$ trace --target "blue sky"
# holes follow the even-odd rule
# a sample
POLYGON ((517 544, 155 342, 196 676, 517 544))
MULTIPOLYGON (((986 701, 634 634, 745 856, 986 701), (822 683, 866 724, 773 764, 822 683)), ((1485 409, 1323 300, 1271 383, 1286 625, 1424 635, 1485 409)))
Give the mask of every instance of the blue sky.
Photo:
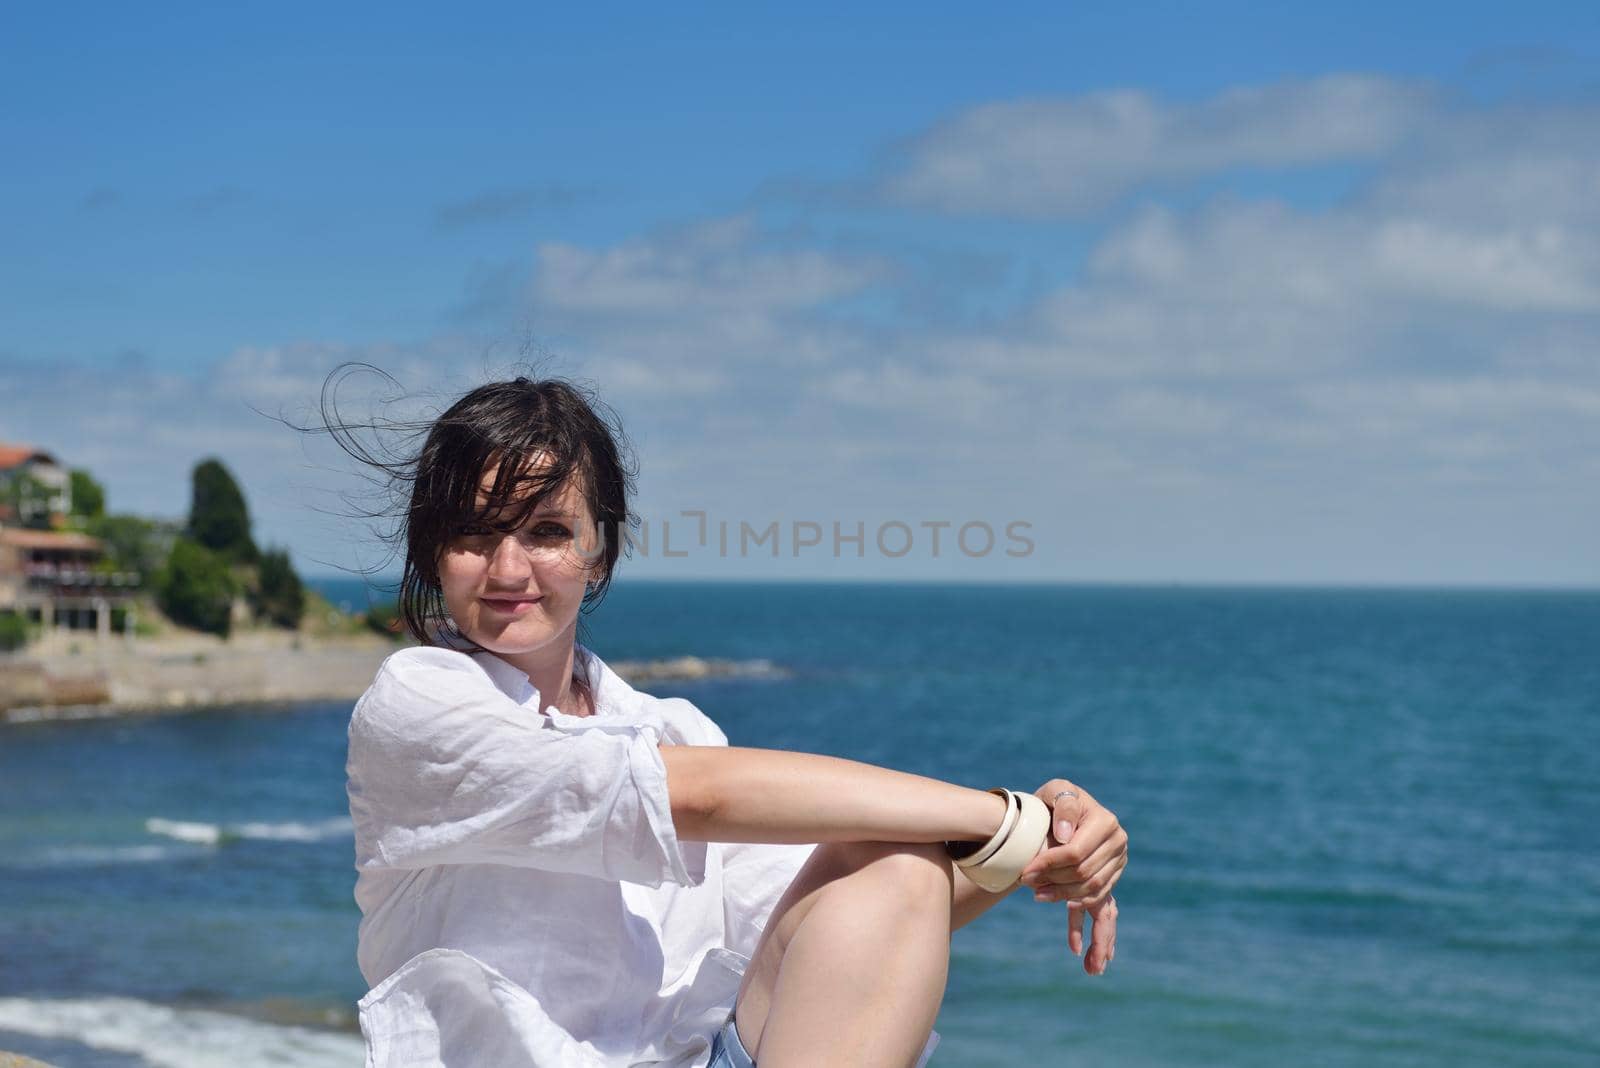
POLYGON ((599 19, 562 7, 276 6, 11 10, 0 35, 0 292, 0 439, 41 444, 102 477, 116 509, 180 515, 189 465, 214 453, 242 475, 262 540, 288 544, 305 571, 373 561, 377 543, 331 515, 354 478, 330 451, 252 412, 305 413, 328 370, 347 358, 374 361, 399 377, 413 412, 511 367, 525 338, 550 355, 546 369, 591 381, 619 412, 640 456, 640 513, 655 530, 687 511, 785 533, 781 554, 640 556, 629 571, 658 577, 875 578, 1596 586, 1600 579, 1600 15, 1592 5, 1017 7, 1001 20, 950 5, 772 11, 730 7, 637 8, 599 19), (1028 553, 932 551, 929 534, 940 524, 1028 525, 1028 553), (867 551, 830 551, 832 524, 867 530, 867 551), (822 547, 796 546, 798 523, 820 526, 822 547))

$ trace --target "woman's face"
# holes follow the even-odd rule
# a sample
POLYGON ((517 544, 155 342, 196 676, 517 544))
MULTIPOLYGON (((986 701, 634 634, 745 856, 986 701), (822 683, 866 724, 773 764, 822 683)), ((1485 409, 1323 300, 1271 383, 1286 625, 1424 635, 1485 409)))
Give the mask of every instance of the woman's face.
MULTIPOLYGON (((445 607, 459 629, 476 644, 508 659, 574 641, 576 620, 591 572, 583 552, 595 553, 594 525, 581 492, 570 482, 548 497, 517 531, 505 532, 474 522, 461 527, 442 553, 438 568, 445 607)), ((497 466, 490 466, 480 479, 479 506, 483 507, 495 478, 497 466)))

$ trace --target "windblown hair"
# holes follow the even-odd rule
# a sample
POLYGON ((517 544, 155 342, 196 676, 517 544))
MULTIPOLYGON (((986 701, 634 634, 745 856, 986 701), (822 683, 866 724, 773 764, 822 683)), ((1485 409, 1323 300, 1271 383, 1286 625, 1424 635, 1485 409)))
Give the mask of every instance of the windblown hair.
POLYGON ((441 556, 462 525, 476 523, 507 531, 517 529, 547 499, 571 481, 584 498, 596 529, 575 531, 575 544, 588 562, 592 574, 581 611, 589 611, 604 598, 621 557, 640 521, 630 510, 637 468, 615 413, 591 391, 562 378, 534 379, 523 377, 480 385, 459 398, 434 420, 423 422, 348 423, 338 418, 338 386, 354 373, 374 372, 391 383, 393 378, 368 364, 345 364, 331 372, 324 384, 321 403, 322 425, 344 451, 371 470, 374 480, 396 506, 391 541, 405 556, 398 596, 398 612, 408 632, 423 644, 466 640, 445 610, 439 574, 441 556), (420 448, 396 450, 389 442, 367 443, 361 434, 387 431, 422 442, 420 448), (496 475, 483 503, 477 500, 484 475, 493 466, 496 475))

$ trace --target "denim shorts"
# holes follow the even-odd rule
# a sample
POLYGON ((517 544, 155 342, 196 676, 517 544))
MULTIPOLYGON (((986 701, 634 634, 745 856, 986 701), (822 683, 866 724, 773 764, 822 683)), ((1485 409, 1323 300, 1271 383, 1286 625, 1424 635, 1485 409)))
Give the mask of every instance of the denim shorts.
POLYGON ((736 1030, 734 1016, 730 1014, 728 1021, 714 1038, 708 1068, 755 1068, 755 1062, 744 1048, 736 1030))

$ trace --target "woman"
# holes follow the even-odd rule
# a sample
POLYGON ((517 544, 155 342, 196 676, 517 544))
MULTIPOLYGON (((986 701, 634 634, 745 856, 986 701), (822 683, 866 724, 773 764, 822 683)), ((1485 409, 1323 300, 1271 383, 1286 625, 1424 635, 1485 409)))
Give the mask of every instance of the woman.
MULTIPOLYGON (((575 639, 580 608, 604 596, 628 526, 631 474, 598 404, 566 382, 520 379, 474 388, 433 423, 412 467, 390 473, 411 479, 401 613, 420 646, 391 655, 352 714, 347 783, 356 836, 360 966, 372 989, 359 1005, 370 1065, 594 1066, 907 1065, 924 1063, 939 1039, 932 1029, 946 983, 950 934, 1004 897, 972 884, 945 843, 998 842, 1013 818, 1007 797, 830 756, 732 747, 717 726, 689 702, 638 693, 575 639)), ((1114 953, 1115 904, 1110 894, 1126 862, 1126 835, 1112 814, 1071 783, 1056 778, 1035 792, 1065 822, 1026 868, 1047 899, 1072 901, 1069 941, 1081 954, 1083 912, 1096 916, 1085 969, 1098 975, 1114 953)))

